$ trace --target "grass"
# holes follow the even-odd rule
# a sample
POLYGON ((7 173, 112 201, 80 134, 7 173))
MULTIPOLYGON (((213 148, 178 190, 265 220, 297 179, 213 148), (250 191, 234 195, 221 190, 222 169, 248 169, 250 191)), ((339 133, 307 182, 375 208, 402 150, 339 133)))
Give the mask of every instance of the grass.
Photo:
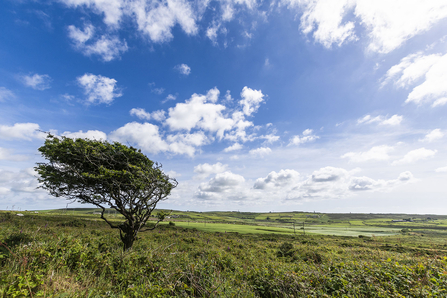
MULTIPOLYGON (((402 232, 392 224, 385 227, 371 225, 376 224, 383 225, 394 217, 349 215, 323 215, 329 222, 319 222, 305 227, 306 235, 301 235, 299 230, 294 234, 290 224, 277 220, 267 221, 263 214, 211 213, 178 213, 186 217, 171 218, 175 225, 165 223, 152 232, 142 234, 130 252, 123 253, 117 231, 111 229, 90 210, 73 210, 74 214, 52 211, 35 213, 23 212, 24 216, 20 217, 11 212, 0 212, 0 297, 447 297, 447 238, 444 230, 424 228, 425 222, 413 223, 418 229, 402 232), (191 222, 205 217, 208 222, 191 222), (329 235, 308 234, 312 231, 329 235)), ((306 213, 292 213, 301 219, 306 213)))

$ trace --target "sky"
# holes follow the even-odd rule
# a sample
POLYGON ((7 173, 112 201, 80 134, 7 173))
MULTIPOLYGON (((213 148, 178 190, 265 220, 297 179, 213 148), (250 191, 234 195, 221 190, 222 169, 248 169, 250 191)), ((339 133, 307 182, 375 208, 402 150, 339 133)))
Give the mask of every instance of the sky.
MULTIPOLYGON (((66 199, 52 197, 39 187, 34 167, 37 162, 44 162, 38 151, 48 131, 59 136, 115 141, 138 148, 149 158, 162 164, 165 172, 180 183, 169 198, 157 207, 176 210, 277 212, 282 211, 447 214, 447 2, 443 0, 272 0, 194 0, 5 0, 0 2, 0 193, 0 210, 34 210, 64 208, 68 205, 66 199)), ((73 202, 69 207, 90 207, 73 202)))

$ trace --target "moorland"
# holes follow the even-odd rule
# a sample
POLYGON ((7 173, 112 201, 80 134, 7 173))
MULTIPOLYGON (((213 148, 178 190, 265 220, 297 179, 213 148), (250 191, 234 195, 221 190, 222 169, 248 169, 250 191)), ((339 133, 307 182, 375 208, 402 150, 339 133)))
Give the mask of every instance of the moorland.
MULTIPOLYGON (((99 210, 86 208, 31 211, 0 211, 0 297, 447 297, 447 216, 407 214, 341 214, 296 212, 270 213, 173 211, 157 229, 140 234, 132 249, 124 252, 118 233, 100 219, 99 210)), ((123 221, 121 216, 108 209, 106 216, 112 221, 123 221)))

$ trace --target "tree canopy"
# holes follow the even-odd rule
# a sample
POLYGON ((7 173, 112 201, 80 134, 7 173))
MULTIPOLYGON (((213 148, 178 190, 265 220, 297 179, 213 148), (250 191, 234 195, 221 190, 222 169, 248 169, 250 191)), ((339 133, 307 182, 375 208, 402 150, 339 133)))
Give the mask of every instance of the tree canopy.
POLYGON ((165 200, 178 183, 162 171, 161 165, 151 160, 137 149, 120 143, 85 139, 73 139, 65 137, 58 137, 48 134, 44 145, 38 149, 43 157, 49 161, 45 163, 37 163, 36 170, 40 177, 38 179, 41 184, 41 188, 48 190, 51 195, 58 197, 64 197, 70 200, 94 205, 102 209, 101 217, 112 227, 120 230, 120 236, 126 250, 130 248, 135 240, 138 232, 154 229, 165 216, 160 213, 157 223, 150 228, 145 226, 158 202, 165 200), (112 208, 124 216, 126 221, 117 225, 103 215, 107 207, 112 208))

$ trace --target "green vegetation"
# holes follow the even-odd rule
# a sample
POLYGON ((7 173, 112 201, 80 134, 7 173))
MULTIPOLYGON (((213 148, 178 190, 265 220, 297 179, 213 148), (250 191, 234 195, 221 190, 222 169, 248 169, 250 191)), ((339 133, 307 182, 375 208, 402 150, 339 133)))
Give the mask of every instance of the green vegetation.
MULTIPOLYGON (((387 227, 398 231, 392 236, 368 236, 363 234, 357 237, 302 234, 302 230, 279 226, 286 223, 263 225, 267 214, 255 214, 211 213, 172 212, 173 216, 157 230, 147 234, 140 234, 140 238, 127 253, 123 253, 122 244, 115 234, 93 209, 41 211, 40 213, 22 212, 25 216, 17 216, 15 212, 0 212, 0 297, 443 297, 447 296, 447 243, 443 228, 445 216, 435 220, 441 222, 435 229, 428 229, 425 222, 414 222, 407 228, 396 228, 392 222, 387 227), (192 222, 206 218, 207 222, 192 222)), ((354 217, 326 214, 328 221, 322 225, 305 226, 305 229, 318 228, 344 231, 346 219, 359 231, 371 228, 370 221, 377 219, 373 216, 355 221, 354 217), (332 226, 326 223, 337 220, 332 226)), ((379 223, 383 225, 394 217, 390 215, 379 223)), ((112 219, 120 220, 121 215, 110 213, 112 219)), ((272 218, 281 218, 276 214, 268 214, 272 218)), ((304 219, 302 212, 296 215, 304 219)))

